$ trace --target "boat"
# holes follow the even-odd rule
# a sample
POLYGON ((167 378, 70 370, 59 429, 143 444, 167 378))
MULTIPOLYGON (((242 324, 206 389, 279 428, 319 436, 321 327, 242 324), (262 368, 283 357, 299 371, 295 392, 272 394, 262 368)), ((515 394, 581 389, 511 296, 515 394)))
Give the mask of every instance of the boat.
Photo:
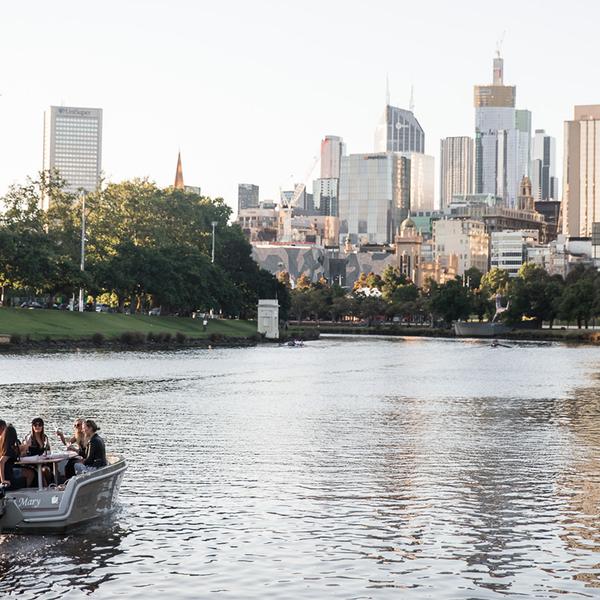
POLYGON ((43 487, 32 487, 11 491, 9 487, 0 487, 0 532, 58 533, 70 529, 106 515, 113 511, 116 505, 121 482, 127 467, 125 458, 115 455, 107 455, 107 465, 96 470, 83 473, 70 478, 62 485, 43 487))
POLYGON ((454 324, 455 335, 463 337, 497 337, 510 332, 513 328, 504 323, 496 322, 472 322, 456 321, 454 324))

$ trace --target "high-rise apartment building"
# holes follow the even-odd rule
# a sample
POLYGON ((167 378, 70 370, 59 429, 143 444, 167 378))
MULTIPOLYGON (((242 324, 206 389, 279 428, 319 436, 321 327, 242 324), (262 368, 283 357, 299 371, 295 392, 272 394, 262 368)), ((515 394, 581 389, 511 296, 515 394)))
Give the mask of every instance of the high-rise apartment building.
POLYGON ((387 244, 392 242, 400 224, 406 217, 410 208, 410 159, 398 153, 387 152, 368 154, 356 154, 343 157, 341 162, 339 200, 340 243, 344 244, 347 238, 354 244, 387 244))
POLYGON ((519 185, 523 175, 529 175, 531 138, 531 111, 515 109, 516 87, 503 85, 503 59, 499 56, 494 60, 493 85, 475 86, 474 98, 476 127, 475 142, 475 172, 474 181, 475 193, 493 194, 502 198, 512 207, 515 203, 518 195, 519 185))
POLYGON ((242 183, 238 185, 238 211, 250 208, 259 208, 259 186, 252 184, 246 184, 242 183))
POLYGON ((345 153, 345 145, 342 138, 337 136, 327 135, 321 142, 321 179, 339 179, 341 158, 345 153))
POLYGON ((375 152, 403 152, 407 153, 412 152, 421 153, 425 153, 425 138, 423 129, 416 118, 412 111, 401 109, 388 104, 385 108, 384 112, 377 126, 375 133, 375 152))
POLYGON ((444 209, 451 203, 454 196, 465 196, 473 193, 474 146, 472 138, 465 136, 449 137, 441 140, 440 157, 440 208, 444 209))
POLYGON ((99 187, 101 175, 102 141, 102 109, 77 107, 51 106, 44 114, 43 170, 57 170, 66 181, 66 190, 75 193, 82 189, 87 192, 93 192, 99 187))
POLYGON ((600 105, 575 106, 573 120, 565 122, 564 135, 564 155, 562 212, 563 216, 562 232, 570 237, 591 237, 593 224, 600 222, 600 105))
POLYGON ((533 138, 531 161, 531 176, 533 196, 536 201, 543 201, 558 200, 558 178, 555 176, 556 168, 555 138, 547 135, 543 129, 537 129, 533 138))
POLYGON ((313 198, 314 210, 319 214, 326 216, 337 217, 339 214, 339 178, 320 178, 313 181, 313 198))

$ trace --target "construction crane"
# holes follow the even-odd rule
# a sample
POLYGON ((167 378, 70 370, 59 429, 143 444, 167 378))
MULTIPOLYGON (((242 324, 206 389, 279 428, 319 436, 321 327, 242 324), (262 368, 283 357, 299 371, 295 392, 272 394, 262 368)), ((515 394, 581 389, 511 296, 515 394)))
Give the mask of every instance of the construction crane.
POLYGON ((306 184, 310 178, 319 160, 319 156, 317 155, 312 158, 310 165, 306 172, 304 177, 300 182, 296 184, 291 198, 287 201, 284 197, 282 192, 281 195, 282 208, 294 208, 302 195, 306 188, 306 184))

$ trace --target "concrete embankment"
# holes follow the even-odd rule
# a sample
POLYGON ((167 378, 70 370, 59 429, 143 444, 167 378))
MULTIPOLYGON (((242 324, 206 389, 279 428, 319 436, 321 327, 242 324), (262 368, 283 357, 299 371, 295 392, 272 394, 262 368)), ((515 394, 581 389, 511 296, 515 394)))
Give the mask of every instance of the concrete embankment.
MULTIPOLYGON (((330 324, 316 324, 312 323, 302 325, 307 332, 311 327, 317 329, 322 334, 371 335, 385 335, 405 337, 424 337, 465 339, 456 336, 453 329, 422 327, 412 327, 392 325, 384 325, 372 327, 330 324)), ((545 329, 519 329, 501 335, 498 339, 504 339, 518 341, 558 342, 600 345, 600 331, 585 329, 573 329, 559 328, 545 329)), ((479 339, 491 339, 483 337, 479 339)))

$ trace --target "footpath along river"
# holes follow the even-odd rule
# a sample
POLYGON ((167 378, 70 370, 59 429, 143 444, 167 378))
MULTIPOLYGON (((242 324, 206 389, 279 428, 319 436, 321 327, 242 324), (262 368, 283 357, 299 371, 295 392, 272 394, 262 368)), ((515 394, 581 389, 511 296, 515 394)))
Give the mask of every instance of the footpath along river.
POLYGON ((68 430, 76 416, 92 416, 100 424, 109 449, 126 455, 130 466, 121 490, 120 509, 111 519, 63 536, 0 535, 0 597, 59 599, 66 598, 319 598, 600 598, 600 348, 525 344, 493 349, 484 341, 328 337, 300 348, 261 346, 256 348, 144 353, 91 352, 0 356, 0 415, 24 434, 32 417, 39 416, 68 430))

